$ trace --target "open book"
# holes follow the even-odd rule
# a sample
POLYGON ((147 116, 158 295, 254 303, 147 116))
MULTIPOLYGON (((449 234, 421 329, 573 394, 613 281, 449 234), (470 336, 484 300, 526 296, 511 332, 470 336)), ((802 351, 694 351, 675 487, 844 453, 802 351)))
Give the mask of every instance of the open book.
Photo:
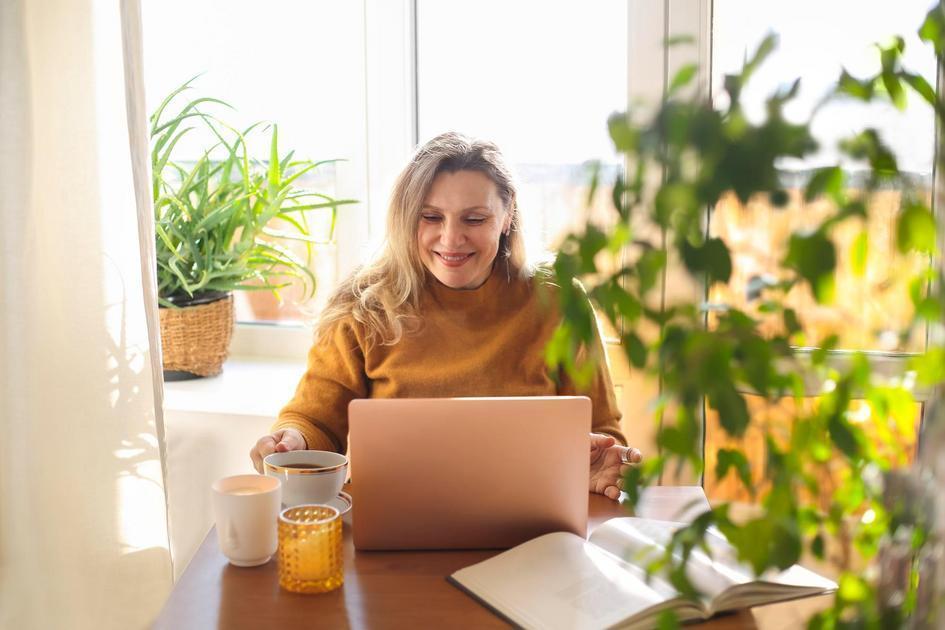
POLYGON ((665 548, 673 532, 681 523, 627 517, 611 519, 596 529, 587 541, 571 533, 558 532, 538 537, 487 560, 454 572, 449 580, 513 623, 526 628, 603 628, 618 625, 631 628, 653 628, 661 611, 672 608, 680 620, 705 619, 719 612, 830 592, 836 589, 835 583, 800 566, 754 578, 750 568, 737 561, 735 551, 719 532, 710 529, 705 537, 713 557, 694 549, 687 567, 688 578, 705 597, 700 603, 685 599, 665 580, 654 574, 648 582, 644 566, 665 548))

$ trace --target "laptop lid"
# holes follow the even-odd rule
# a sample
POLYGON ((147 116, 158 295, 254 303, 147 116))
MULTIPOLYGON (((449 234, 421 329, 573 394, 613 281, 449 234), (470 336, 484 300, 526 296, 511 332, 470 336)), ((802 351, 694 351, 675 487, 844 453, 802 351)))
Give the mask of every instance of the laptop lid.
POLYGON ((548 532, 567 531, 585 537, 587 527, 591 401, 586 397, 511 397, 507 398, 365 399, 353 400, 349 406, 350 466, 355 493, 352 516, 354 543, 357 549, 436 549, 507 548, 548 532))

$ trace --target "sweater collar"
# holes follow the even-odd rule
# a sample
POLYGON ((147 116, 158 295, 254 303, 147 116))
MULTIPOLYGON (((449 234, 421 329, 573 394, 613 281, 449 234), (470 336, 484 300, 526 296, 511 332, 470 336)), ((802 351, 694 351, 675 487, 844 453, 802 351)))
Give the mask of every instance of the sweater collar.
POLYGON ((507 261, 497 259, 494 263, 490 274, 482 285, 474 289, 453 289, 443 284, 429 271, 425 271, 426 289, 431 298, 441 306, 460 308, 468 308, 480 305, 494 303, 503 288, 509 284, 510 270, 507 261))

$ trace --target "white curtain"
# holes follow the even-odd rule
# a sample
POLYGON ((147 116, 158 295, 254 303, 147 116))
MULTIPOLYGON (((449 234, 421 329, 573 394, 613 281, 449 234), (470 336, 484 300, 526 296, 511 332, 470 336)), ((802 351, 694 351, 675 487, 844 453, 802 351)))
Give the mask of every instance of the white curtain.
POLYGON ((140 83, 139 0, 1 0, 0 5, 0 628, 135 628, 147 626, 169 594, 172 577, 161 461, 160 380, 156 369, 152 272, 142 261, 140 243, 150 246, 146 142, 140 83))

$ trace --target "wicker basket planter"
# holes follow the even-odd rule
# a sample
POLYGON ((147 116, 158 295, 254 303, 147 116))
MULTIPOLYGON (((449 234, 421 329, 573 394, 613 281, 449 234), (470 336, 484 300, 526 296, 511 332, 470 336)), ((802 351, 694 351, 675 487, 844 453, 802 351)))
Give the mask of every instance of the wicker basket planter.
POLYGON ((233 295, 227 293, 213 296, 179 308, 160 308, 160 317, 163 363, 166 380, 218 375, 227 356, 234 323, 233 295))

